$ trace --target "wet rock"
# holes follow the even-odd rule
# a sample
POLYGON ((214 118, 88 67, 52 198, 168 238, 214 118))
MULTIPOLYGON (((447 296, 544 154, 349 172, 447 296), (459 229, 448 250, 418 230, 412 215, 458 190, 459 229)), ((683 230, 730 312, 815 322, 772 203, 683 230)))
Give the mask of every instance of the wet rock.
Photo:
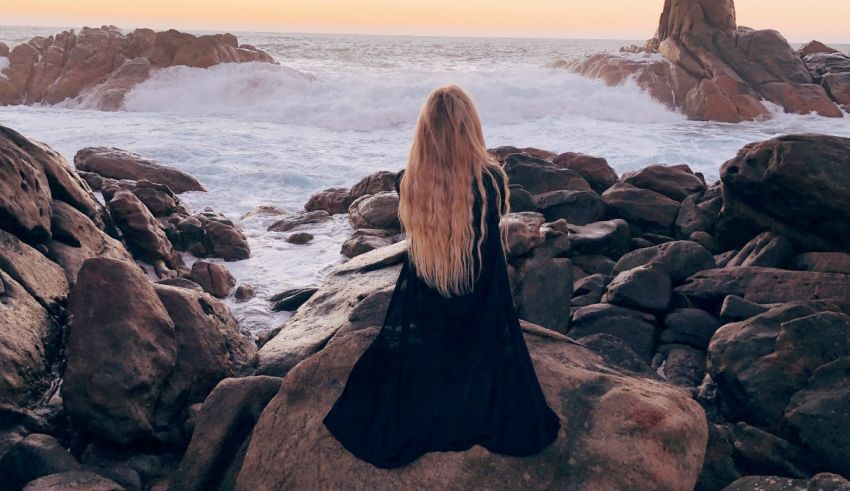
POLYGON ((594 191, 601 194, 618 180, 617 174, 605 159, 572 152, 567 152, 559 155, 553 159, 553 163, 558 166, 575 171, 589 183, 594 191))
POLYGON ((269 300, 272 304, 272 311, 278 312, 281 311, 295 311, 315 294, 318 289, 316 288, 297 288, 284 291, 271 297, 269 300))
POLYGON ((157 284, 171 286, 193 290, 199 292, 204 292, 202 286, 194 281, 184 278, 167 278, 158 281, 157 284))
POLYGON ((711 312, 716 310, 728 295, 735 295, 752 302, 763 304, 769 304, 833 298, 847 298, 846 292, 850 290, 850 275, 785 270, 770 268, 748 267, 737 267, 701 271, 688 279, 685 284, 675 288, 676 293, 685 296, 695 304, 711 312))
POLYGON ((386 171, 379 171, 365 177, 352 187, 350 191, 350 197, 352 201, 356 200, 363 196, 378 194, 384 192, 394 192, 397 173, 386 171))
POLYGON ((387 232, 371 229, 359 229, 348 239, 343 244, 340 253, 347 257, 352 258, 373 250, 388 246, 395 242, 393 238, 387 232), (371 232, 377 232, 374 236, 371 232))
MULTIPOLYGON (((322 350, 302 362, 289 372, 280 392, 271 400, 257 422, 235 488, 239 490, 261 490, 279 487, 304 488, 320 481, 328 488, 346 487, 355 480, 370 489, 443 488, 448 481, 457 488, 515 488, 527 486, 527 476, 533 472, 536 488, 594 489, 647 488, 692 489, 699 473, 706 443, 706 424, 702 410, 680 390, 643 378, 631 377, 598 368, 604 362, 594 353, 553 332, 525 323, 525 339, 542 387, 553 408, 570 427, 586 429, 561 431, 555 446, 532 459, 506 459, 477 446, 465 452, 431 452, 412 465, 393 471, 393 482, 388 484, 386 471, 378 470, 348 453, 325 429, 320 418, 306 416, 326 413, 341 391, 354 362, 377 334, 377 327, 343 332, 344 324, 337 323, 334 330, 341 330, 322 350), (295 457, 311 451, 317 460, 328 463, 323 469, 304 464, 295 457), (593 467, 599 471, 590 473, 568 471, 593 467), (658 442, 677 442, 674 449, 658 442), (481 465, 462 465, 471 458, 481 465), (569 408, 589 408, 584 414, 569 408), (436 467, 446 472, 432 473, 436 467), (291 430, 281 433, 282 426, 291 430), (322 386, 329 390, 313 390, 322 386)), ((341 299, 326 289, 317 296, 328 305, 341 305, 341 299)), ((314 326, 325 321, 317 300, 311 319, 301 318, 314 326)))
POLYGON ((630 184, 620 181, 602 194, 602 198, 606 205, 610 216, 627 220, 630 225, 636 225, 646 231, 667 234, 671 233, 679 211, 680 203, 652 190, 638 188, 630 184))
POLYGON ((670 303, 672 286, 670 276, 664 269, 650 265, 631 269, 615 276, 608 285, 602 298, 602 302, 647 312, 664 312, 670 303))
POLYGON ((574 312, 569 336, 577 339, 596 334, 610 334, 623 340, 644 362, 649 363, 655 350, 656 330, 654 325, 655 319, 652 315, 629 309, 602 303, 579 308, 574 312))
POLYGON ((101 176, 116 179, 146 180, 155 183, 165 185, 175 193, 181 193, 189 191, 207 191, 192 175, 131 152, 115 148, 101 147, 88 147, 80 150, 75 154, 74 163, 77 169, 84 171, 97 173, 101 176))
POLYGON ((330 219, 330 214, 323 210, 301 213, 285 217, 275 222, 270 226, 268 227, 268 231, 275 232, 286 232, 301 226, 306 225, 320 223, 330 219))
POLYGON ((230 378, 221 381, 210 394, 203 404, 189 445, 171 483, 171 489, 190 491, 225 490, 232 489, 238 472, 242 465, 247 444, 254 426, 268 402, 280 389, 281 379, 275 377, 255 376, 243 378, 230 378))
POLYGON ((718 237, 724 245, 736 247, 751 239, 758 232, 769 230, 790 240, 804 251, 818 250, 850 252, 850 246, 845 239, 850 232, 850 139, 819 135, 789 135, 745 146, 735 158, 722 165, 720 173, 723 184, 724 207, 718 225, 718 237))
POLYGON ((788 240, 771 232, 767 231, 760 234, 744 245, 740 251, 726 263, 724 267, 749 266, 756 266, 776 268, 780 268, 784 267, 794 254, 794 247, 788 240))
POLYGON ((225 298, 236 285, 236 281, 227 268, 220 264, 203 261, 196 261, 192 266, 190 279, 202 287, 203 291, 209 293, 218 298, 225 298))
POLYGON ((796 256, 790 263, 790 268, 795 270, 834 273, 850 274, 850 254, 842 253, 816 252, 810 252, 796 256))
POLYGON ((252 284, 244 283, 239 285, 234 293, 234 298, 239 302, 244 302, 254 298, 255 296, 255 290, 252 284))
POLYGON ((26 485, 23 491, 62 491, 67 490, 90 491, 125 491, 124 487, 113 481, 91 471, 69 471, 48 475, 35 480, 26 485))
POLYGON ((578 172, 556 165, 551 162, 522 154, 512 154, 505 157, 504 168, 511 184, 515 184, 520 186, 531 194, 536 195, 559 190, 591 191, 590 185, 578 172))
POLYGON ((312 195, 304 207, 307 212, 322 210, 328 212, 330 215, 347 213, 349 207, 353 200, 349 188, 329 188, 312 195))
POLYGON ((657 192, 676 201, 681 202, 690 195, 703 192, 706 188, 705 182, 699 177, 686 165, 676 165, 672 166, 662 165, 651 165, 637 171, 628 172, 621 177, 621 181, 636 187, 657 192))
POLYGON ((506 256, 510 259, 526 255, 545 241, 545 237, 540 230, 545 221, 543 214, 531 212, 524 212, 520 213, 511 213, 504 220, 503 225, 507 230, 506 256))
POLYGON ((712 336, 720 326, 720 321, 705 311, 689 308, 683 308, 672 311, 665 317, 660 338, 661 342, 685 344, 701 350, 706 349, 712 336))
POLYGON ((250 247, 244 234, 238 226, 222 215, 211 211, 205 211, 183 219, 175 226, 179 234, 176 240, 179 249, 188 251, 199 257, 215 257, 230 261, 242 260, 250 257, 250 247))
POLYGON ((574 191, 560 190, 537 195, 534 199, 536 209, 542 213, 547 221, 555 221, 564 218, 568 223, 578 225, 585 225, 603 220, 605 215, 605 204, 597 193, 590 191, 574 191))
POLYGON ((116 193, 108 203, 109 211, 128 243, 132 252, 138 258, 151 263, 162 261, 171 269, 177 271, 184 267, 182 259, 173 247, 165 233, 159 226, 154 217, 144 204, 131 191, 123 190, 116 193))
POLYGON ((176 362, 177 350, 173 322, 158 297, 151 282, 134 264, 108 258, 93 258, 85 262, 69 297, 69 310, 72 317, 66 348, 66 366, 63 385, 63 397, 66 411, 76 426, 102 439, 123 444, 154 436, 154 413, 162 391, 176 362), (102 295, 106 290, 111 293, 107 298, 102 295))
POLYGON ((591 255, 603 255, 613 259, 618 259, 630 250, 631 231, 628 223, 621 219, 597 222, 583 226, 577 225, 570 225, 568 229, 571 244, 569 256, 591 255))
POLYGON ((63 472, 79 470, 81 466, 56 439, 49 435, 33 433, 29 435, 12 447, 0 460, 0 473, 3 477, 4 487, 9 486, 5 489, 18 490, 24 488, 28 483, 40 477, 63 472))
POLYGON ((362 196, 354 201, 349 208, 349 219, 352 225, 356 228, 379 229, 385 229, 396 230, 400 228, 400 224, 398 216, 398 212, 399 196, 394 192, 383 192, 373 195, 362 196))
POLYGON ((837 307, 827 304, 790 303, 773 309, 763 314, 744 321, 723 325, 712 338, 709 348, 708 370, 719 389, 729 416, 769 430, 777 431, 792 397, 810 383, 810 379, 818 368, 836 360, 850 356, 850 316, 832 311, 837 307))
POLYGON ((667 271, 673 281, 679 283, 700 271, 715 268, 715 260, 711 253, 702 246, 692 241, 674 241, 651 247, 644 248, 633 251, 621 257, 614 267, 612 272, 615 276, 625 271, 646 265, 657 266, 667 271))
POLYGON ((517 313, 520 318, 525 320, 561 333, 565 333, 569 330, 571 304, 570 299, 572 292, 572 266, 569 259, 543 257, 536 255, 518 260, 516 277, 512 285, 513 295, 517 308, 517 313))
POLYGON ((46 309, 33 298, 21 285, 0 269, 0 323, 3 327, 0 331, 0 400, 10 404, 27 406, 40 399, 49 385, 49 361, 45 343, 49 335, 57 331, 57 327, 46 309))
POLYGON ((288 243, 299 245, 303 245, 308 243, 313 240, 314 236, 312 234, 305 232, 297 232, 287 235, 284 240, 288 243))

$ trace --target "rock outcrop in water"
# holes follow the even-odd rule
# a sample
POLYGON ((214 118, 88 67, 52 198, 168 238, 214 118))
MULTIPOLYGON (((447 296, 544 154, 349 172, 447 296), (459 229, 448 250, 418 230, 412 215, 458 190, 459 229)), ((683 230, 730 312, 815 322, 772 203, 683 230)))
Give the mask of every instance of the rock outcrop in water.
MULTIPOLYGON (((786 112, 804 114, 812 112, 828 117, 843 117, 836 103, 845 104, 819 80, 778 32, 773 30, 755 30, 737 26, 733 0, 666 0, 656 35, 643 48, 635 49, 643 54, 599 54, 568 65, 571 70, 617 85, 631 78, 654 97, 669 106, 681 109, 690 119, 730 122, 746 121, 770 117, 765 101, 781 106, 786 112)), ((811 48, 804 54, 818 50, 811 48)))
POLYGON ((121 107, 125 94, 136 85, 146 80, 162 68, 181 65, 204 68, 223 63, 263 62, 275 63, 270 55, 249 45, 239 45, 236 37, 230 34, 222 34, 198 36, 173 30, 158 32, 148 29, 137 29, 126 34, 114 26, 104 26, 99 28, 84 27, 78 33, 72 30, 48 37, 36 37, 11 49, 8 54, 9 66, 0 72, 0 105, 28 104, 57 104, 69 99, 78 99, 88 107, 106 110, 115 110, 121 107))
MULTIPOLYGON (((9 489, 50 489, 76 482, 107 489, 326 489, 361 482, 369 488, 608 489, 710 490, 850 487, 850 398, 850 254, 846 242, 850 179, 846 171, 850 139, 797 134, 750 145, 721 168, 721 181, 709 184, 685 165, 654 165, 618 176, 602 158, 532 149, 493 149, 511 177, 514 212, 506 220, 510 277, 526 340, 543 390, 564 423, 557 442, 537 456, 520 459, 498 456, 476 446, 465 452, 431 453, 403 469, 383 472, 353 458, 323 429, 321 418, 344 385, 349 369, 380 328, 406 247, 401 236, 334 269, 320 288, 285 292, 277 298, 281 309, 298 309, 284 325, 264 337, 259 349, 243 334, 225 306, 207 292, 227 296, 235 284, 219 263, 196 262, 193 271, 158 260, 164 279, 156 284, 138 266, 154 248, 139 252, 155 226, 176 249, 182 236, 200 253, 236 245, 205 240, 228 228, 227 219, 210 211, 193 215, 167 184, 84 174, 85 181, 55 151, 0 127, 0 292, 0 473, 9 489), (109 206, 100 206, 88 182, 99 188, 109 206), (124 213, 114 200, 133 202, 135 213, 124 213)), ((392 173, 377 173, 348 190, 311 200, 313 211, 284 218, 278 228, 306 228, 349 199, 353 222, 388 228, 368 234, 395 234, 392 173)))

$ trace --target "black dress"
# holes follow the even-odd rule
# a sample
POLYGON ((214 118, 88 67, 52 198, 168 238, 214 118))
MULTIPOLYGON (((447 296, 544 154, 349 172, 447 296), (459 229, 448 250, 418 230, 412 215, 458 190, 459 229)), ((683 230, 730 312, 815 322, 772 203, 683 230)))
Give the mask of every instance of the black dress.
MULTIPOLYGON (((513 304, 501 240, 498 232, 499 220, 494 187, 485 175, 484 180, 489 197, 481 273, 470 294, 445 298, 418 277, 408 261, 404 261, 380 332, 354 365, 343 391, 323 420, 328 429, 352 454, 378 467, 389 468, 404 466, 429 451, 463 451, 478 443, 493 452, 513 456, 529 456, 537 453, 556 440, 560 425, 558 417, 547 404, 536 377, 513 304)), ((474 224, 480 219, 480 198, 475 190, 474 224)))

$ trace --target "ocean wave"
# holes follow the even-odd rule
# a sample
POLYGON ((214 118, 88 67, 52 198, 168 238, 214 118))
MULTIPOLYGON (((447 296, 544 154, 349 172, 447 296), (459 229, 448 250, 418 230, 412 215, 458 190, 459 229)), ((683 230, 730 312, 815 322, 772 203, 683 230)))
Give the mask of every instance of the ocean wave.
POLYGON ((208 115, 248 121, 303 125, 335 130, 365 131, 413 124, 427 94, 437 86, 456 83, 470 91, 484 119, 488 124, 510 124, 563 116, 591 118, 597 120, 637 123, 681 121, 682 116, 669 110, 632 84, 613 87, 560 70, 540 68, 523 68, 512 72, 480 70, 444 73, 409 71, 370 73, 366 72, 313 75, 283 66, 252 63, 248 64, 223 64, 208 68, 172 67, 160 71, 127 93, 123 106, 124 111, 208 115))

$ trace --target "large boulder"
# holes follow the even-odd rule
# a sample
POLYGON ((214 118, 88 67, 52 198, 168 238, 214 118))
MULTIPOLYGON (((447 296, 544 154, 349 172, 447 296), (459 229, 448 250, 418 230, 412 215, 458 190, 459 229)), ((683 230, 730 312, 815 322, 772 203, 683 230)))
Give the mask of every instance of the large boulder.
POLYGON ((512 154, 505 157, 504 168, 511 184, 519 185, 533 195, 541 194, 553 191, 562 190, 591 191, 591 185, 576 171, 554 164, 549 161, 537 158, 524 154, 512 154))
POLYGON ((572 275, 572 265, 568 259, 558 258, 553 258, 535 254, 530 257, 519 259, 512 285, 514 301, 520 318, 536 324, 565 334, 569 328, 572 290, 573 286, 572 275))
POLYGON ((12 235, 0 229, 0 268, 26 289, 28 293, 44 306, 49 308, 64 300, 68 292, 69 287, 63 269, 40 252, 12 235))
POLYGON ((555 165, 575 171, 589 183, 595 192, 601 193, 614 184, 618 179, 617 173, 608 163, 605 159, 572 152, 567 152, 559 155, 552 160, 555 165))
MULTIPOLYGON (((50 238, 51 222, 51 206, 52 196, 44 169, 36 163, 33 158, 14 141, 0 133, 0 228, 36 241, 42 241, 50 238)), ((6 127, 0 127, 5 133, 6 127)))
POLYGON ((231 261, 247 259, 250 255, 250 248, 247 238, 238 225, 229 219, 218 213, 209 210, 181 219, 176 225, 176 236, 173 241, 176 248, 190 252, 198 257, 216 257, 231 261))
POLYGON ((578 339, 598 334, 608 334, 623 340, 646 364, 650 361, 655 350, 655 345, 657 336, 654 316, 634 310, 613 305, 600 303, 587 306, 578 309, 574 312, 569 336, 578 339))
POLYGON ((188 191, 206 191, 203 185, 190 175, 184 172, 146 158, 140 155, 120 149, 103 147, 88 147, 80 150, 75 154, 74 161, 76 168, 83 171, 96 173, 104 177, 116 179, 144 180, 168 186, 172 191, 179 194, 188 191))
MULTIPOLYGON (((524 334, 543 392, 564 425, 555 443, 537 455, 520 459, 494 454, 477 445, 460 452, 429 452, 402 469, 380 470, 350 454, 325 428, 320 415, 325 415, 342 390, 353 365, 379 332, 375 327, 340 332, 319 352, 300 363, 286 375, 279 392, 266 407, 254 429, 235 488, 239 490, 261 490, 320 487, 332 489, 349 487, 353 481, 369 489, 436 489, 455 488, 514 489, 531 487, 537 489, 639 489, 692 490, 699 474, 707 440, 707 425, 703 411, 684 391, 659 382, 627 375, 605 364, 598 355, 560 335, 525 323, 524 334), (310 453, 313 465, 305 465, 299 457, 310 453)), ((327 309, 337 309, 339 298, 324 297, 327 309)), ((323 322, 318 310, 314 310, 314 322, 323 322)))
POLYGON ((395 191, 395 184, 397 173, 386 171, 379 171, 363 178, 350 189, 350 197, 352 201, 364 196, 376 194, 383 192, 390 192, 395 191))
POLYGON ((4 489, 15 490, 23 489, 28 483, 40 477, 63 472, 80 470, 80 465, 72 455, 51 435, 34 433, 27 436, 11 448, 0 460, 0 473, 3 477, 3 483, 4 489))
POLYGON ((236 285, 236 281, 227 269, 221 264, 204 261, 197 261, 192 265, 190 279, 202 287, 205 292, 209 293, 218 298, 225 298, 236 285))
POLYGON ((621 177, 622 181, 639 188, 651 190, 659 193, 679 202, 683 201, 689 195, 702 192, 707 188, 705 182, 699 177, 686 165, 669 166, 665 165, 651 165, 637 171, 633 171, 625 174, 621 177))
POLYGON ((176 271, 184 267, 182 259, 152 214, 140 199, 134 194, 127 190, 121 190, 113 195, 108 204, 109 211, 119 229, 123 232, 124 237, 135 256, 140 259, 155 264, 161 261, 171 269, 176 271))
POLYGON ((603 255, 616 260, 620 258, 630 250, 631 230, 628 222, 622 219, 596 222, 584 226, 576 225, 569 225, 568 230, 571 244, 569 254, 570 256, 593 255, 603 255))
POLYGON ((605 293, 602 298, 602 302, 642 311, 659 313, 665 311, 670 303, 672 291, 672 285, 670 274, 663 268, 651 265, 645 265, 625 271, 617 275, 607 286, 605 293))
POLYGON ((349 207, 353 200, 349 188, 330 188, 313 194, 303 208, 308 212, 322 210, 332 214, 340 214, 347 213, 349 207))
POLYGON ((641 248, 624 255, 618 260, 613 269, 612 274, 616 275, 634 268, 646 265, 658 266, 668 272, 673 282, 680 283, 697 272, 714 268, 716 264, 713 255, 701 245, 692 241, 674 241, 651 247, 641 248))
POLYGON ((537 195, 534 199, 535 207, 542 212, 548 222, 564 219, 570 224, 583 225, 599 221, 604 219, 606 207, 604 202, 599 195, 591 191, 579 191, 559 190, 537 195))
POLYGON ((387 191, 378 193, 373 195, 365 195, 353 201, 348 209, 350 223, 356 228, 375 229, 384 229, 395 230, 400 228, 400 224, 398 214, 399 198, 396 193, 387 191))
POLYGON ((745 146, 735 158, 722 165, 720 173, 723 184, 724 205, 718 226, 718 238, 730 246, 739 246, 761 231, 766 229, 789 239, 805 250, 850 251, 850 244, 845 240, 850 233, 850 139, 823 135, 789 135, 745 146))
POLYGON ((653 190, 640 188, 626 182, 620 181, 601 195, 607 207, 609 215, 627 220, 631 225, 636 226, 643 230, 667 235, 671 234, 672 230, 677 218, 680 206, 679 202, 653 190))

